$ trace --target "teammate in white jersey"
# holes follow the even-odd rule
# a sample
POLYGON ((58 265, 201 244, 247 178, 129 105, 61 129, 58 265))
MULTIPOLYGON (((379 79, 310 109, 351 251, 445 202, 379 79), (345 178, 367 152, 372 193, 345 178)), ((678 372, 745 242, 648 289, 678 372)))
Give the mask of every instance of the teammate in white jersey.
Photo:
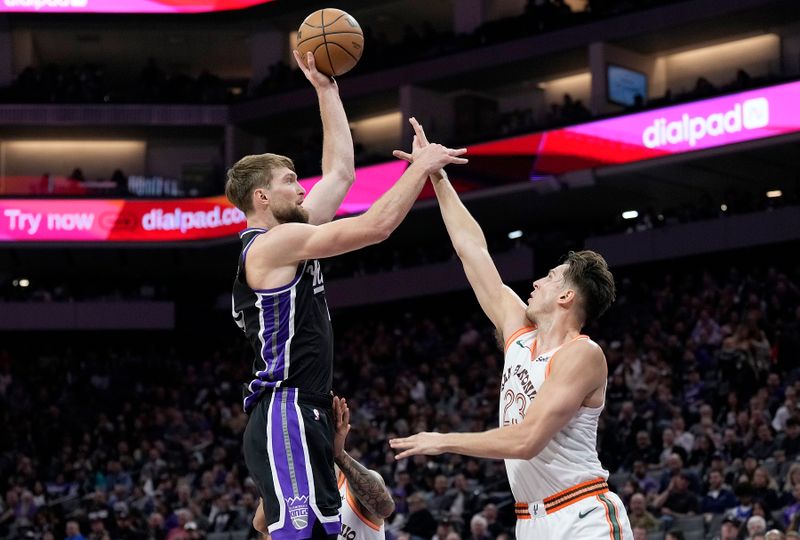
MULTIPOLYGON (((385 540, 384 520, 394 512, 395 506, 394 500, 388 491, 380 474, 375 471, 367 469, 351 457, 344 449, 345 440, 350 428, 350 413, 345 399, 333 397, 333 410, 336 430, 333 443, 338 485, 342 503, 340 511, 342 526, 339 538, 343 540, 385 540)), ((262 500, 253 519, 253 527, 260 532, 265 539, 269 539, 262 500)))
MULTIPOLYGON (((436 455, 448 452, 478 457, 504 459, 516 505, 518 539, 595 539, 630 540, 633 534, 622 501, 607 488, 608 472, 600 465, 596 450, 597 422, 604 405, 608 366, 601 348, 580 332, 585 323, 600 316, 615 298, 614 280, 603 257, 593 251, 570 252, 565 261, 534 282, 527 305, 508 287, 504 285, 488 251, 482 230, 461 202, 443 171, 432 178, 446 228, 482 308, 505 339, 505 358, 499 407, 500 427, 483 433, 423 433, 389 441, 400 459, 419 454, 436 455)), ((415 147, 427 144, 420 127, 415 125, 415 147)), ((395 156, 411 161, 414 156, 395 150, 395 156)))

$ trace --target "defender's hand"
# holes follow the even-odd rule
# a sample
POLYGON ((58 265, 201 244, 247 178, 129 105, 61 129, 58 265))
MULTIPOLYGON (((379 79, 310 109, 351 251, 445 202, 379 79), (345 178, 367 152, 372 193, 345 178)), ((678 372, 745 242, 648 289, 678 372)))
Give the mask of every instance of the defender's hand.
POLYGON ((350 429, 350 414, 349 409, 344 398, 335 397, 333 399, 333 412, 335 424, 335 430, 333 447, 334 459, 339 459, 343 456, 345 441, 350 429))
POLYGON ((391 439, 389 443, 393 449, 402 451, 394 458, 397 460, 402 459, 416 455, 437 455, 445 453, 441 446, 443 435, 439 433, 426 432, 422 432, 406 438, 391 439))
MULTIPOLYGON (((410 163, 413 163, 423 149, 430 145, 422 126, 416 119, 415 117, 411 117, 409 121, 415 132, 412 144, 412 153, 410 154, 396 149, 392 154, 397 158, 406 160, 410 163)), ((435 182, 447 176, 443 168, 439 170, 431 173, 431 179, 435 182)))

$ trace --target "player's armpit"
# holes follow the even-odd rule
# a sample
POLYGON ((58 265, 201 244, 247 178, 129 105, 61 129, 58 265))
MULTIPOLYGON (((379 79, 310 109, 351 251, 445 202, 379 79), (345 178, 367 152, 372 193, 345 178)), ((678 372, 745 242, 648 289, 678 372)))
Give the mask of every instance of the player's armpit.
POLYGON ((539 454, 557 432, 564 428, 578 412, 587 397, 605 384, 607 369, 604 355, 598 345, 586 340, 579 340, 566 345, 558 354, 558 362, 554 364, 547 379, 541 386, 521 425, 526 427, 525 459, 529 459, 539 454))

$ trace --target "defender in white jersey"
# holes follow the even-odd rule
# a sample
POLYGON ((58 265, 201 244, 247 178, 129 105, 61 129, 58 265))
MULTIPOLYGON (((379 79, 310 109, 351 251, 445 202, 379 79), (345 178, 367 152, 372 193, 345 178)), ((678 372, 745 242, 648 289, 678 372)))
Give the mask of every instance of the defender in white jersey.
MULTIPOLYGON (((459 199, 443 170, 432 178, 446 228, 480 304, 505 340, 505 362, 502 376, 498 428, 483 433, 424 433, 389 441, 399 459, 418 454, 434 455, 449 452, 484 458, 504 459, 516 503, 517 539, 597 539, 628 540, 633 537, 626 511, 619 497, 607 490, 608 473, 600 464, 596 450, 597 422, 604 405, 607 376, 606 358, 599 346, 580 332, 585 323, 600 316, 615 298, 614 280, 603 257, 593 251, 569 252, 563 263, 550 270, 546 276, 536 280, 526 305, 510 288, 504 285, 489 253, 483 232, 459 199)), ((427 144, 418 125, 415 147, 427 144)), ((395 156, 412 161, 414 156, 395 150, 395 156)))
MULTIPOLYGON (((334 450, 337 473, 337 480, 341 502, 340 512, 342 526, 338 537, 343 540, 385 540, 384 520, 394 512, 395 506, 394 500, 386 488, 382 478, 376 471, 367 469, 351 457, 344 449, 345 440, 350 428, 349 421, 350 413, 346 402, 343 398, 333 397, 333 410, 336 427, 334 442, 334 450)), ((262 500, 253 519, 253 527, 260 532, 264 538, 269 539, 262 500)))

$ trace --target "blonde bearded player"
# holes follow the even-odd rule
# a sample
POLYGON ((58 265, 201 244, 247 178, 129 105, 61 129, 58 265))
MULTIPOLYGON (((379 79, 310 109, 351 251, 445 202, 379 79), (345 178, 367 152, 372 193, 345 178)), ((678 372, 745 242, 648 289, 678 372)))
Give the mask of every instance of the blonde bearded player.
MULTIPOLYGON (((349 420, 351 416, 345 398, 333 397, 333 412, 336 428, 333 445, 340 495, 342 503, 341 513, 342 527, 339 537, 344 540, 385 540, 384 522, 395 510, 394 500, 386 488, 382 477, 375 471, 367 469, 351 457, 344 449, 345 441, 350 428, 349 420)), ((269 540, 262 499, 253 520, 253 526, 265 540, 269 540)))
MULTIPOLYGON (((607 488, 608 473, 600 464, 596 450, 597 422, 604 405, 607 371, 605 356, 598 345, 579 332, 586 322, 600 316, 615 299, 614 279, 601 255, 590 251, 570 252, 563 262, 534 283, 527 305, 509 288, 504 285, 488 251, 484 236, 442 171, 432 178, 446 228, 482 308, 505 338, 505 357, 499 407, 500 427, 483 433, 423 433, 389 441, 400 459, 419 454, 436 455, 448 452, 486 458, 505 459, 510 484, 516 500, 517 539, 629 539, 633 537, 622 501, 607 488)), ((413 154, 395 151, 395 156, 410 161, 425 144, 424 133, 418 125, 413 154)))

